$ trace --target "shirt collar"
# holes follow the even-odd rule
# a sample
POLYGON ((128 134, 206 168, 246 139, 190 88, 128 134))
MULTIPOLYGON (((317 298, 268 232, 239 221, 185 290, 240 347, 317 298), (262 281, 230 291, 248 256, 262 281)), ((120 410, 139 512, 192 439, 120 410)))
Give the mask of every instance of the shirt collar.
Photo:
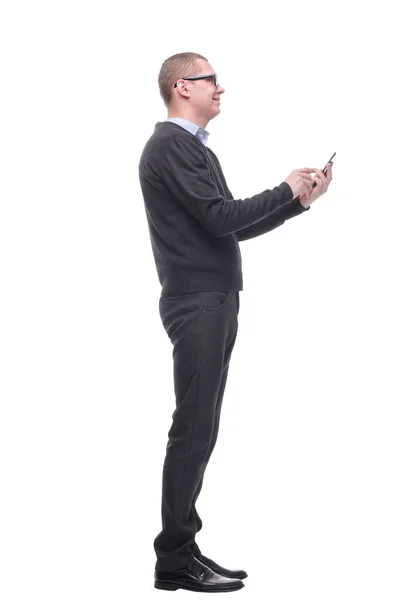
POLYGON ((166 121, 170 121, 175 123, 181 126, 194 135, 201 141, 206 145, 208 141, 209 132, 203 129, 194 123, 186 119, 177 117, 175 118, 167 118, 166 121))

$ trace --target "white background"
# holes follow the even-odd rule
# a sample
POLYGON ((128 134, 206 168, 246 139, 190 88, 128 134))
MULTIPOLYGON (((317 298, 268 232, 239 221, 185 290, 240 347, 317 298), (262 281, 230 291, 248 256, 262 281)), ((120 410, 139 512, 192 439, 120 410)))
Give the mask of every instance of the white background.
POLYGON ((167 118, 156 81, 163 60, 177 52, 192 51, 206 55, 225 88, 219 116, 208 124, 209 146, 217 153, 234 198, 247 198, 284 180, 295 167, 322 167, 336 150, 331 188, 309 210, 269 234, 241 243, 244 279, 237 341, 232 357, 219 435, 197 506, 205 527, 196 539, 205 555, 230 568, 244 568, 250 573, 241 597, 277 600, 398 599, 400 547, 399 420, 398 164, 399 160, 398 30, 392 2, 294 3, 175 2, 135 4, 131 2, 18 2, 2 3, 0 18, 1 151, 0 276, 1 291, 0 540, 0 596, 6 600, 33 598, 65 600, 154 598, 164 593, 153 589, 154 539, 161 527, 161 472, 173 408, 172 347, 158 315, 159 284, 153 258, 138 176, 138 158, 157 121, 167 118))

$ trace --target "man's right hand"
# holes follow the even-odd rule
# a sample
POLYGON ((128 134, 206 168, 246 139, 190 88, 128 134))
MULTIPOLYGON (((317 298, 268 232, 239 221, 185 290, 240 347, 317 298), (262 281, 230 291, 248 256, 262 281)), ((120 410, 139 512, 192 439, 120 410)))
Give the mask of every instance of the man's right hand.
POLYGON ((315 169, 308 168, 299 169, 293 170, 289 176, 284 180, 291 187, 293 194, 293 199, 305 193, 307 198, 312 190, 313 180, 310 173, 316 173, 315 169))

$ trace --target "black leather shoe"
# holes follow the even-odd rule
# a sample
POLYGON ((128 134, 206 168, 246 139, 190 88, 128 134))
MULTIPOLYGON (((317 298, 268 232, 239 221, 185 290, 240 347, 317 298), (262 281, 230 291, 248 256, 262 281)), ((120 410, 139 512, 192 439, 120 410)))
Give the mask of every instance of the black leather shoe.
POLYGON ((155 578, 154 587, 159 589, 175 591, 179 588, 193 591, 204 592, 226 592, 235 591, 240 589, 245 586, 241 580, 227 578, 216 573, 207 566, 194 557, 193 557, 187 566, 182 569, 170 571, 160 571, 156 569, 154 574, 155 578))
POLYGON ((201 554, 198 558, 198 560, 218 574, 228 578, 244 579, 249 575, 243 570, 230 570, 220 566, 212 560, 201 554))

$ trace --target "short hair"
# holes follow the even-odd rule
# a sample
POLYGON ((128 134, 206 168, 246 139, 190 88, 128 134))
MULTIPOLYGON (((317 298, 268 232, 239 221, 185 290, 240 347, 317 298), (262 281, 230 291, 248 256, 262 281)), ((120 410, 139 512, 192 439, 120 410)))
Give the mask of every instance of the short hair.
POLYGON ((179 79, 184 77, 195 76, 199 74, 202 68, 196 63, 196 59, 202 59, 206 61, 208 59, 198 53, 188 52, 175 54, 164 61, 161 67, 158 78, 158 83, 161 96, 165 106, 168 108, 173 96, 173 84, 179 79))

